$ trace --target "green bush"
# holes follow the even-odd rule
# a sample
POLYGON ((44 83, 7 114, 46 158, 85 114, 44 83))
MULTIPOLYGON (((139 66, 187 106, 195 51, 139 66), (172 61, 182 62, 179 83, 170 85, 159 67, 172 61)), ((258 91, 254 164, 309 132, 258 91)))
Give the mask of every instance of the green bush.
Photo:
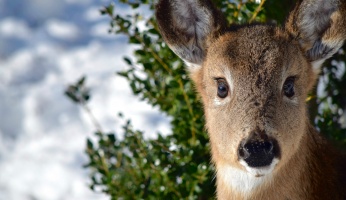
MULTIPOLYGON (((132 7, 134 14, 124 16, 117 14, 117 9, 113 3, 101 9, 101 13, 110 17, 110 33, 126 35, 128 39, 128 43, 136 47, 134 54, 135 60, 124 58, 125 62, 128 66, 128 70, 118 73, 118 75, 126 78, 134 94, 138 95, 142 100, 154 106, 158 106, 161 111, 172 118, 171 124, 172 128, 170 135, 164 137, 159 134, 157 139, 145 140, 142 132, 134 130, 129 120, 123 127, 124 139, 118 140, 118 133, 107 133, 103 132, 95 119, 97 142, 87 141, 86 152, 90 160, 86 166, 91 172, 91 189, 104 192, 114 199, 213 199, 215 192, 215 183, 213 166, 210 162, 210 147, 207 134, 204 129, 204 119, 202 106, 194 91, 194 87, 188 78, 182 62, 166 45, 159 34, 154 15, 154 9, 156 1, 150 0, 120 0, 119 4, 132 7), (143 16, 139 11, 150 8, 151 16, 143 16), (145 29, 138 28, 140 23, 145 23, 145 29), (146 74, 144 79, 139 74, 146 74)), ((345 61, 345 51, 341 51, 332 59, 336 61, 326 63, 322 75, 326 81, 325 95, 317 98, 315 91, 309 98, 312 120, 323 133, 329 133, 328 137, 336 139, 342 144, 346 144, 346 129, 341 128, 338 122, 345 110, 346 100, 346 72, 341 76, 337 74, 338 69, 336 63, 345 61)), ((230 23, 266 22, 282 24, 294 2, 289 0, 278 1, 274 0, 262 0, 260 4, 253 0, 240 1, 215 0, 217 7, 221 8, 230 23)), ((75 84, 68 87, 66 91, 67 96, 91 113, 86 104, 90 96, 84 77, 75 84)))

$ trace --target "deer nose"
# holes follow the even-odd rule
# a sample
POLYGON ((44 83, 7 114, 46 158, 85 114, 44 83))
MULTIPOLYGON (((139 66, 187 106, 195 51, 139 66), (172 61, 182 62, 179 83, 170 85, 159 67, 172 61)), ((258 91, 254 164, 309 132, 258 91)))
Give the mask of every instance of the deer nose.
POLYGON ((268 138, 265 134, 260 134, 255 132, 254 134, 253 134, 247 139, 241 142, 238 149, 238 157, 246 162, 249 167, 262 167, 269 166, 272 162, 274 158, 279 156, 279 148, 275 139, 268 138))

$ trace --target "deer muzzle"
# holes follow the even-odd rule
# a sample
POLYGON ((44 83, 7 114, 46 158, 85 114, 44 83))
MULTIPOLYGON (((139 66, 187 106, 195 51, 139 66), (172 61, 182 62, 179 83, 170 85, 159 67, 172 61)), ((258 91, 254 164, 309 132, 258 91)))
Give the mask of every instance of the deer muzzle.
POLYGON ((243 140, 240 144, 238 148, 238 156, 239 160, 243 160, 246 162, 249 167, 256 168, 265 167, 271 165, 272 162, 274 158, 278 158, 280 155, 280 151, 279 146, 277 141, 273 138, 268 137, 264 132, 255 131, 247 138, 243 140))

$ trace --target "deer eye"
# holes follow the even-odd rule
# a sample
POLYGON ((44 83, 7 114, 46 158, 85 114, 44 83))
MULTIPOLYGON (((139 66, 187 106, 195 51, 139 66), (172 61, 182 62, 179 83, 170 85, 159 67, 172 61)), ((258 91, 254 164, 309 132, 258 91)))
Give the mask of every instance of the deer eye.
POLYGON ((227 97, 228 96, 228 92, 229 90, 227 82, 223 79, 217 79, 217 93, 218 97, 223 98, 227 97))
POLYGON ((294 89, 294 85, 295 77, 288 77, 285 81, 283 87, 283 92, 285 96, 289 98, 293 97, 295 93, 294 89))

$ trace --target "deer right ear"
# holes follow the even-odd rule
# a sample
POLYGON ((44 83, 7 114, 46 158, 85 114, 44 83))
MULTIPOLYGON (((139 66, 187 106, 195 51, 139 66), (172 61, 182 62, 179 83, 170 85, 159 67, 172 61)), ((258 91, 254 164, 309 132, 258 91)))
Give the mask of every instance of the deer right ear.
POLYGON ((302 0, 291 13, 286 24, 286 29, 299 41, 302 48, 305 52, 306 56, 312 64, 315 74, 319 74, 320 70, 320 67, 325 60, 330 57, 340 49, 346 37, 346 0, 302 0))
POLYGON ((160 0, 156 7, 156 17, 161 34, 168 45, 176 55, 183 59, 190 69, 188 70, 192 71, 200 67, 204 59, 208 47, 210 43, 221 34, 224 32, 227 26, 227 22, 220 12, 214 6, 209 0, 160 0))

